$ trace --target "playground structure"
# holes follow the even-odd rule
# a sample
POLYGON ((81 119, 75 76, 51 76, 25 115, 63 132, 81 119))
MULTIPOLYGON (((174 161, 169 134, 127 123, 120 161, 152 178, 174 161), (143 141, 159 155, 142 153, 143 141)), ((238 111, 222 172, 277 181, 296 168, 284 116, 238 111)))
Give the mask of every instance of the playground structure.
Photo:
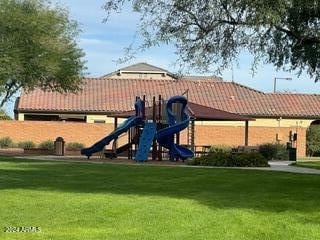
POLYGON ((95 152, 103 152, 106 157, 115 158, 121 153, 126 152, 128 159, 133 159, 140 162, 147 161, 150 157, 150 151, 152 160, 159 160, 168 159, 171 161, 185 160, 194 156, 193 150, 194 140, 194 121, 190 117, 187 110, 187 99, 183 96, 176 96, 172 97, 167 101, 163 100, 159 94, 158 102, 154 96, 151 105, 146 99, 144 95, 142 99, 136 96, 135 109, 135 115, 131 116, 120 125, 117 126, 118 117, 126 116, 122 114, 115 115, 115 130, 105 137, 90 147, 81 150, 81 154, 86 155, 89 159, 95 152), (180 145, 180 132, 188 128, 188 146, 184 146, 180 145), (118 147, 118 139, 127 132, 128 142, 122 146, 118 147), (113 140, 112 151, 105 151, 105 146, 110 144, 113 140))

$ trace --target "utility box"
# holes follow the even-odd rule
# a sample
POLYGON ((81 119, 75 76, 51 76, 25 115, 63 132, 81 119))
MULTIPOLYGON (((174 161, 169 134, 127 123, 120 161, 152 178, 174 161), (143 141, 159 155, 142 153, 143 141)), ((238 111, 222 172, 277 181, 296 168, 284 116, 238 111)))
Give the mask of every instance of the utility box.
POLYGON ((289 161, 296 161, 297 159, 297 149, 296 148, 292 148, 292 147, 288 149, 289 153, 289 161))
POLYGON ((64 156, 65 152, 65 142, 63 138, 62 137, 58 137, 58 139, 57 137, 54 143, 54 149, 55 155, 60 156, 64 156))

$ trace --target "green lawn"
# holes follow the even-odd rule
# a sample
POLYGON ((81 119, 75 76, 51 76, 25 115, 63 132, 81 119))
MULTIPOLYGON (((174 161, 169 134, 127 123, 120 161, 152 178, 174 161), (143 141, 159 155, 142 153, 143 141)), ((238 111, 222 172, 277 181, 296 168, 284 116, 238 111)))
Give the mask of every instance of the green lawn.
POLYGON ((296 164, 294 164, 295 166, 304 167, 318 169, 320 169, 320 161, 309 161, 311 162, 305 161, 306 162, 302 161, 297 162, 296 164))
POLYGON ((0 226, 41 226, 42 233, 0 233, 0 240, 31 239, 66 240, 79 239, 83 240, 122 239, 162 239, 166 240, 205 239, 233 239, 237 240, 290 239, 320 239, 320 175, 308 175, 267 171, 224 169, 210 169, 171 167, 76 163, 9 160, 2 158, 0 162, 0 226))
POLYGON ((320 157, 301 157, 297 160, 300 161, 320 161, 320 157))

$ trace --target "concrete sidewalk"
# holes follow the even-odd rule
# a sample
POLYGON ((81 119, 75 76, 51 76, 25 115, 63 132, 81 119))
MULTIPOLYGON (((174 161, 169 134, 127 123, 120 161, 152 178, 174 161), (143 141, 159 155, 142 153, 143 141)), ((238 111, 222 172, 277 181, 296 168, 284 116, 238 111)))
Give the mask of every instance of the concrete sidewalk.
POLYGON ((320 170, 316 169, 300 167, 289 165, 293 163, 292 161, 269 161, 270 168, 268 169, 275 171, 280 171, 296 173, 311 174, 320 174, 320 170))

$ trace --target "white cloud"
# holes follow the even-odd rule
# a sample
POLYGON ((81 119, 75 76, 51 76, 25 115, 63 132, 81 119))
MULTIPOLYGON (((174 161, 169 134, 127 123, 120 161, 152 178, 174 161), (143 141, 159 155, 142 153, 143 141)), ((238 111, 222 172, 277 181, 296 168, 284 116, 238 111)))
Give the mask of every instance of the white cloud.
POLYGON ((115 47, 119 47, 119 45, 112 41, 108 40, 99 39, 93 38, 81 38, 79 42, 80 46, 85 47, 83 48, 90 47, 100 48, 104 48, 109 47, 107 48, 115 47))

